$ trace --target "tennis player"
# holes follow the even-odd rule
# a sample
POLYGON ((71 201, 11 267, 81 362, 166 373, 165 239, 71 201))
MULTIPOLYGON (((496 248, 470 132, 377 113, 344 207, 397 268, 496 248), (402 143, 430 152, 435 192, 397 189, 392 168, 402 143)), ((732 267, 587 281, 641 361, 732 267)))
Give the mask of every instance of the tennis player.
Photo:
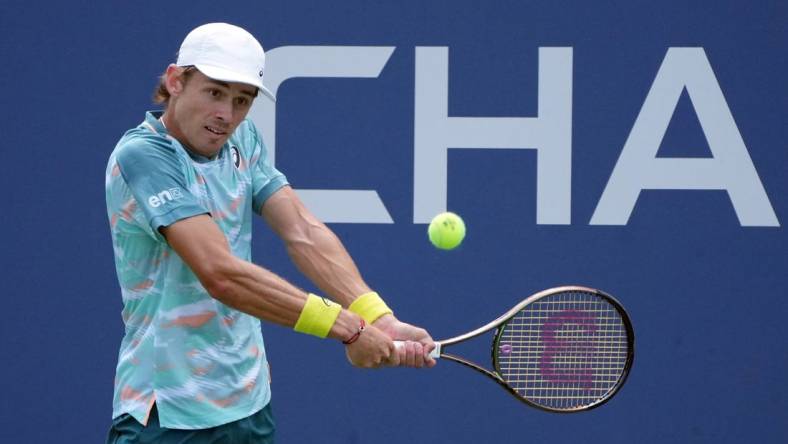
POLYGON ((212 23, 191 30, 181 45, 176 63, 168 66, 155 93, 155 101, 163 105, 164 112, 148 112, 142 123, 124 134, 110 156, 106 172, 106 197, 117 273, 122 293, 125 335, 121 343, 115 381, 112 424, 107 442, 163 443, 172 442, 273 443, 274 427, 270 404, 269 372, 259 318, 290 327, 299 332, 343 341, 349 362, 360 367, 400 366, 421 367, 436 364, 427 354, 435 345, 427 331, 398 320, 379 295, 367 286, 340 240, 305 208, 282 173, 269 163, 260 133, 245 116, 260 93, 274 99, 262 84, 265 56, 262 45, 248 32, 230 24, 212 23), (264 268, 250 262, 252 214, 260 215, 283 241, 297 268, 319 288, 326 298, 303 291, 264 268), (404 348, 395 348, 392 339, 406 340, 404 348))

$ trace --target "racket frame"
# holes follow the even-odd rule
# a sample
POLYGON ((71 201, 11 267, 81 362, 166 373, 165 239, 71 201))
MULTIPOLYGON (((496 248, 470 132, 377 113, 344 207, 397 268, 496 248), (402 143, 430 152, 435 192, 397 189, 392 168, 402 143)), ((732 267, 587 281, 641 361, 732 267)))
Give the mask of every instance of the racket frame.
POLYGON ((620 303, 612 296, 599 290, 582 286, 562 286, 544 290, 528 297, 494 320, 478 328, 458 336, 436 342, 436 347, 430 355, 434 358, 448 359, 476 370, 494 380, 516 398, 525 403, 540 410, 558 413, 570 413, 589 410, 598 407, 608 401, 626 382, 634 360, 634 330, 629 316, 620 303), (617 311, 620 315, 628 338, 627 351, 627 356, 623 370, 616 384, 602 397, 592 404, 571 408, 555 409, 535 403, 517 393, 515 389, 508 385, 499 372, 497 365, 496 353, 498 349, 503 329, 499 328, 527 306, 545 297, 561 292, 581 292, 592 293, 609 302, 617 311), (492 371, 472 361, 444 351, 445 347, 463 342, 487 332, 495 328, 496 330, 491 349, 491 360, 496 368, 492 371))

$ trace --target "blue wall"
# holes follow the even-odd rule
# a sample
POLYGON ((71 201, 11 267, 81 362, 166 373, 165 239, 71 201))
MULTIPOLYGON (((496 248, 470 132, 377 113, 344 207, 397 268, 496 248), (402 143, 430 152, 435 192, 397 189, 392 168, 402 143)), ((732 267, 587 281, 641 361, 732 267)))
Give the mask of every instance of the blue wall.
MULTIPOLYGON (((0 83, 3 89, 0 122, 2 205, 2 281, 0 443, 101 442, 109 425, 115 361, 123 329, 103 192, 105 160, 122 132, 141 121, 158 74, 172 61, 182 38, 194 25, 222 20, 246 27, 271 51, 270 72, 287 73, 298 60, 287 52, 294 47, 393 47, 379 75, 366 78, 291 78, 277 87, 275 161, 298 189, 373 190, 392 223, 332 223, 370 284, 382 293, 401 318, 428 327, 435 338, 449 337, 487 322, 524 297, 546 287, 577 282, 615 294, 631 312, 638 338, 635 366, 626 386, 609 404, 588 413, 552 416, 520 404, 492 383, 459 366, 445 362, 431 370, 358 370, 346 363, 342 348, 265 323, 263 329, 273 370, 274 407, 283 443, 516 442, 597 443, 720 442, 784 442, 788 433, 786 258, 788 99, 788 5, 778 1, 564 1, 233 2, 26 2, 5 0, 0 7, 0 83), (417 141, 417 129, 430 122, 417 112, 418 53, 429 47, 448 48, 448 116, 472 118, 537 117, 543 69, 540 48, 569 48, 570 114, 558 120, 571 140, 549 139, 542 144, 571 149, 571 162, 555 170, 537 163, 547 149, 524 134, 510 136, 538 149, 489 149, 501 134, 480 120, 460 121, 480 128, 479 147, 450 150, 445 172, 433 164, 415 165, 420 150, 460 148, 417 141), (615 214, 629 214, 623 223, 592 223, 625 144, 632 154, 648 152, 648 141, 659 146, 658 159, 681 159, 655 179, 663 185, 641 191, 630 213, 623 197, 611 197, 615 214), (463 215, 470 231, 462 248, 446 253, 431 247, 417 215, 415 176, 418 167, 428 179, 426 188, 447 186, 446 207, 463 215), (693 48, 687 61, 672 65, 661 81, 688 85, 676 103, 655 87, 669 48, 693 48), (648 114, 667 109, 671 117, 663 138, 648 114), (538 171, 571 188, 536 188, 538 171), (693 164, 686 158, 734 160, 693 164), (558 222, 540 218, 558 212, 558 222), (721 91, 725 107, 713 101, 721 91), (652 90, 653 106, 643 106, 652 90)), ((277 239, 258 221, 254 250, 255 261, 314 291, 294 270, 277 239)), ((620 171, 624 191, 663 165, 651 156, 620 171)), ((260 126, 270 125, 272 107, 256 109, 260 126)), ((348 204, 345 217, 360 207, 348 204)))

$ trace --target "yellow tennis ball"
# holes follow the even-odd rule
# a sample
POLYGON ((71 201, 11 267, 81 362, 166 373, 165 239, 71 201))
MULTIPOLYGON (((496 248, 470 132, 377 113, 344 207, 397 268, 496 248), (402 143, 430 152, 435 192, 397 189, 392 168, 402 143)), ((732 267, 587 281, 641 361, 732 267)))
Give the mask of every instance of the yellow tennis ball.
POLYGON ((428 227, 428 235, 431 242, 435 247, 445 250, 450 250, 458 246, 464 238, 466 233, 466 228, 464 222, 457 214, 450 212, 444 212, 434 217, 428 227))

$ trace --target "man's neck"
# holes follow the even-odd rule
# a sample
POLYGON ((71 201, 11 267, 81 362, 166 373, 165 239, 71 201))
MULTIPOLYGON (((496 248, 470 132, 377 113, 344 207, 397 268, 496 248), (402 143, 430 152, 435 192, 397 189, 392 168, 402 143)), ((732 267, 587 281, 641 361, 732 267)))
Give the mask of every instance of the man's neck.
POLYGON ((206 159, 212 160, 218 155, 220 150, 216 152, 209 154, 200 153, 188 144, 180 129, 180 128, 176 121, 165 111, 163 115, 159 119, 169 135, 176 139, 185 149, 193 154, 198 155, 206 159))
POLYGON ((172 122, 170 117, 166 110, 163 114, 159 119, 166 130, 167 129, 168 133, 180 141, 180 137, 177 136, 177 131, 173 131, 177 126, 172 122))

